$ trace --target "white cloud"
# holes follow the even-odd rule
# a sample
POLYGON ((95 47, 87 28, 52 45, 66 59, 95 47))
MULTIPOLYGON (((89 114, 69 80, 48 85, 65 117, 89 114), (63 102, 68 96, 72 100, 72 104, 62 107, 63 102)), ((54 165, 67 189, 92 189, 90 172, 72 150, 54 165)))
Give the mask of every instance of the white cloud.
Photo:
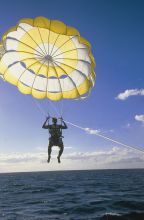
POLYGON ((101 131, 98 129, 99 130, 94 130, 90 128, 85 128, 84 130, 89 134, 97 134, 101 131))
POLYGON ((130 122, 129 124, 128 122, 126 125, 127 128, 130 128, 131 126, 130 122))
POLYGON ((144 115, 135 115, 135 120, 142 122, 144 122, 144 115))
POLYGON ((69 152, 65 151, 62 157, 62 163, 58 165, 57 158, 57 152, 53 151, 52 154, 52 159, 49 165, 46 161, 47 159, 47 152, 34 152, 22 153, 18 152, 8 153, 0 153, 0 172, 13 172, 32 171, 36 171, 61 170, 94 169, 118 168, 144 168, 144 154, 136 151, 127 149, 122 147, 114 147, 107 150, 99 150, 92 152, 87 151, 87 152, 76 151, 74 152, 69 152))
POLYGON ((128 123, 124 125, 122 125, 122 128, 126 129, 130 129, 132 126, 132 124, 128 123))
POLYGON ((116 99, 122 100, 126 100, 127 98, 131 96, 135 96, 139 95, 140 96, 144 96, 144 89, 128 89, 123 92, 117 95, 116 99))

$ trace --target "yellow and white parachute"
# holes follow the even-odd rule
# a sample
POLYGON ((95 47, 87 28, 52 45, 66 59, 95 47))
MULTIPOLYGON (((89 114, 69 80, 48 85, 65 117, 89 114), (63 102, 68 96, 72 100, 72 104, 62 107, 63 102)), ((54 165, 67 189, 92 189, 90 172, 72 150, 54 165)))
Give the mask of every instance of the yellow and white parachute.
POLYGON ((40 99, 47 98, 51 100, 56 101, 63 99, 78 99, 82 97, 86 97, 94 85, 95 79, 95 74, 94 70, 95 66, 95 61, 91 51, 91 46, 89 42, 80 36, 79 32, 75 28, 67 26, 62 22, 55 20, 50 20, 44 17, 38 17, 34 19, 21 19, 16 26, 9 29, 3 36, 0 45, 0 72, 4 80, 18 87, 21 92, 25 94, 30 94, 34 97, 40 99))
MULTIPOLYGON (((2 57, 5 52, 3 45, 0 43, 0 61, 2 57)), ((4 78, 2 74, 1 73, 0 71, 0 79, 1 77, 4 81, 4 78)))

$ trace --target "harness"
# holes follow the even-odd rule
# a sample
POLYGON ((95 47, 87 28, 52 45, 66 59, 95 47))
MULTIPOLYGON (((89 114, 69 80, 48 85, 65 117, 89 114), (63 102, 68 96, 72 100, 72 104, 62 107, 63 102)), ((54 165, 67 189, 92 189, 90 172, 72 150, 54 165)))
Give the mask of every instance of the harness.
POLYGON ((58 125, 54 126, 56 125, 51 125, 51 128, 49 128, 49 132, 51 136, 50 138, 51 138, 54 139, 52 138, 56 139, 63 138, 62 134, 62 130, 60 126, 58 125))

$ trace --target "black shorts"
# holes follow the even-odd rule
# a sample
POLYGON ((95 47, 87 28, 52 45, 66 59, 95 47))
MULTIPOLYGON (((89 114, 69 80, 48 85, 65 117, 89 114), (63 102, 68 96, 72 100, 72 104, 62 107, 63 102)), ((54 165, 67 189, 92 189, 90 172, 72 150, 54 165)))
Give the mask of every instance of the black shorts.
POLYGON ((53 138, 49 138, 49 147, 56 146, 63 147, 63 143, 62 138, 58 138, 57 137, 53 138))

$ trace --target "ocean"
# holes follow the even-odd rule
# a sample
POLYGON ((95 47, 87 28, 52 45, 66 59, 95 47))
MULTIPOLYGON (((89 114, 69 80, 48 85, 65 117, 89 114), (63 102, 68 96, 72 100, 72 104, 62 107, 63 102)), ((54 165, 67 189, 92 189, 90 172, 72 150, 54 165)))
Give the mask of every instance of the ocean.
POLYGON ((136 169, 132 170, 100 170, 78 171, 65 171, 43 172, 19 173, 0 174, 0 220, 144 220, 144 169, 136 169))

